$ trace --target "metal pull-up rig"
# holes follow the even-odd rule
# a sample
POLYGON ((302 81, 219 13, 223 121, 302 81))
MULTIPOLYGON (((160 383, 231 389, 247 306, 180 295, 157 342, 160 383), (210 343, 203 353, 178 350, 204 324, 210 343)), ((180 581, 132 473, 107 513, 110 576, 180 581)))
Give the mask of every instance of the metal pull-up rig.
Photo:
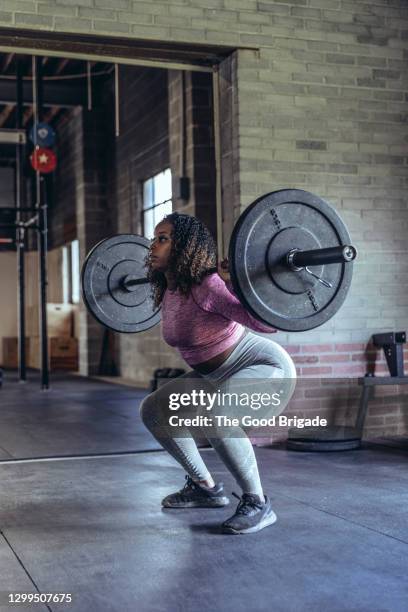
MULTIPOLYGON (((38 169, 35 173, 35 203, 31 206, 27 206, 26 179, 24 171, 26 160, 26 135, 23 125, 23 77, 21 61, 17 60, 16 91, 16 129, 1 129, 0 142, 16 145, 16 174, 15 207, 2 207, 1 211, 15 212, 15 223, 0 224, 0 229, 16 229, 15 240, 17 255, 17 289, 18 311, 18 350, 19 380, 25 383, 27 376, 26 370, 25 319, 25 258, 27 230, 35 230, 37 234, 38 262, 39 274, 39 322, 41 342, 41 389, 49 389, 49 362, 48 357, 47 306, 47 202, 45 181, 38 169), (28 212, 33 216, 27 219, 28 212)), ((41 67, 42 59, 33 55, 32 60, 33 122, 34 134, 40 121, 42 106, 41 67)))

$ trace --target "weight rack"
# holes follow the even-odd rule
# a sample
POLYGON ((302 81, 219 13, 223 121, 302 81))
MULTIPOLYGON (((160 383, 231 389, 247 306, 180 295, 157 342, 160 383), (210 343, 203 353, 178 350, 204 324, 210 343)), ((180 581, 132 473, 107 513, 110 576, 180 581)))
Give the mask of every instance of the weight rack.
MULTIPOLYGON (((45 180, 37 169, 35 179, 35 202, 33 206, 26 206, 26 183, 24 173, 24 168, 26 156, 26 138, 21 136, 23 129, 23 77, 21 60, 17 57, 16 100, 16 128, 8 130, 8 142, 16 145, 16 174, 15 207, 2 207, 0 210, 5 211, 16 212, 15 223, 0 224, 0 228, 16 229, 15 241, 17 252, 17 289, 18 311, 18 350, 19 378, 20 382, 25 382, 27 377, 26 371, 25 324, 25 264, 26 234, 27 230, 35 230, 37 234, 38 262, 39 272, 39 315, 41 346, 41 389, 49 389, 48 341, 46 304, 47 300, 47 235, 48 231, 47 214, 48 207, 47 202, 45 180), (29 219, 25 219, 27 213, 33 214, 29 219)), ((42 106, 42 90, 41 67, 42 59, 33 55, 32 60, 33 113, 34 133, 39 122, 42 106)), ((3 130, 2 142, 7 142, 6 130, 3 130)))

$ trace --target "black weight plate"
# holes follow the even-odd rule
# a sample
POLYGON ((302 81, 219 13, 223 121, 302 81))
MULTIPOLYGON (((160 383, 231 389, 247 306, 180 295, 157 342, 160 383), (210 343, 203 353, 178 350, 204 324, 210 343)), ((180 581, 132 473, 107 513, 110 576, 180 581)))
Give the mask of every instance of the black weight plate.
POLYGON ((334 247, 350 243, 350 236, 342 220, 329 204, 317 196, 303 190, 289 189, 269 193, 258 199, 244 211, 236 223, 231 237, 229 255, 232 282, 237 296, 252 315, 275 328, 285 331, 305 331, 322 325, 336 313, 345 299, 351 283, 353 263, 313 266, 313 272, 333 285, 331 289, 322 284, 304 270, 294 272, 281 262, 292 248, 305 250, 334 247))
POLYGON ((333 452, 359 449, 361 445, 361 439, 358 438, 350 440, 321 441, 313 440, 288 440, 286 444, 287 450, 309 452, 333 452))
POLYGON ((85 260, 82 270, 82 290, 84 302, 91 314, 103 325, 115 331, 127 333, 134 333, 144 331, 156 325, 160 320, 160 309, 154 309, 150 294, 151 288, 149 283, 140 284, 128 291, 122 284, 123 279, 127 276, 142 278, 146 277, 145 260, 150 243, 148 239, 141 236, 129 234, 121 234, 103 240, 92 249, 85 260))

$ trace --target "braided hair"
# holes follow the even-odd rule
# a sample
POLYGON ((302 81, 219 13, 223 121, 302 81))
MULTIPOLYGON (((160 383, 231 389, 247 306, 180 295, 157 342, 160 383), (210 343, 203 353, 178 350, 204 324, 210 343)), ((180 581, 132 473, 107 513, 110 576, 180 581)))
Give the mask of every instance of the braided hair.
MULTIPOLYGON (((173 227, 172 236, 172 248, 169 261, 169 267, 176 281, 176 287, 182 295, 188 296, 193 285, 200 284, 205 275, 215 272, 216 264, 216 245, 208 229, 202 221, 195 217, 176 212, 165 216, 163 220, 171 223, 173 227)), ((162 301, 167 285, 167 281, 164 273, 151 268, 147 257, 146 263, 147 267, 147 277, 152 287, 152 297, 156 308, 162 301)))

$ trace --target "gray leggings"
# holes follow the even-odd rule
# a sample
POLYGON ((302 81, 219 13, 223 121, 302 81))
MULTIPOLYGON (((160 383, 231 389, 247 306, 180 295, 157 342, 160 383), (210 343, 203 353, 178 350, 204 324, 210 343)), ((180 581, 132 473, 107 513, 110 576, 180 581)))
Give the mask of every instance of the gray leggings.
MULTIPOLYGON (((273 414, 280 414, 286 406, 294 390, 296 382, 296 370, 292 360, 286 351, 274 341, 251 332, 247 332, 226 360, 215 370, 208 374, 201 374, 194 370, 189 371, 181 377, 170 381, 144 399, 140 407, 141 416, 145 425, 159 442, 182 466, 195 482, 209 479, 210 474, 199 452, 195 441, 188 428, 177 428, 177 438, 163 432, 161 410, 171 394, 180 391, 180 386, 188 379, 195 379, 211 385, 222 392, 228 392, 241 383, 247 389, 248 381, 257 384, 255 379, 260 379, 259 384, 265 383, 268 379, 279 378, 285 383, 285 392, 283 400, 273 414)), ((224 434, 211 428, 211 434, 205 434, 209 442, 233 476, 244 493, 263 494, 256 460, 252 445, 245 432, 239 427, 224 434)))

